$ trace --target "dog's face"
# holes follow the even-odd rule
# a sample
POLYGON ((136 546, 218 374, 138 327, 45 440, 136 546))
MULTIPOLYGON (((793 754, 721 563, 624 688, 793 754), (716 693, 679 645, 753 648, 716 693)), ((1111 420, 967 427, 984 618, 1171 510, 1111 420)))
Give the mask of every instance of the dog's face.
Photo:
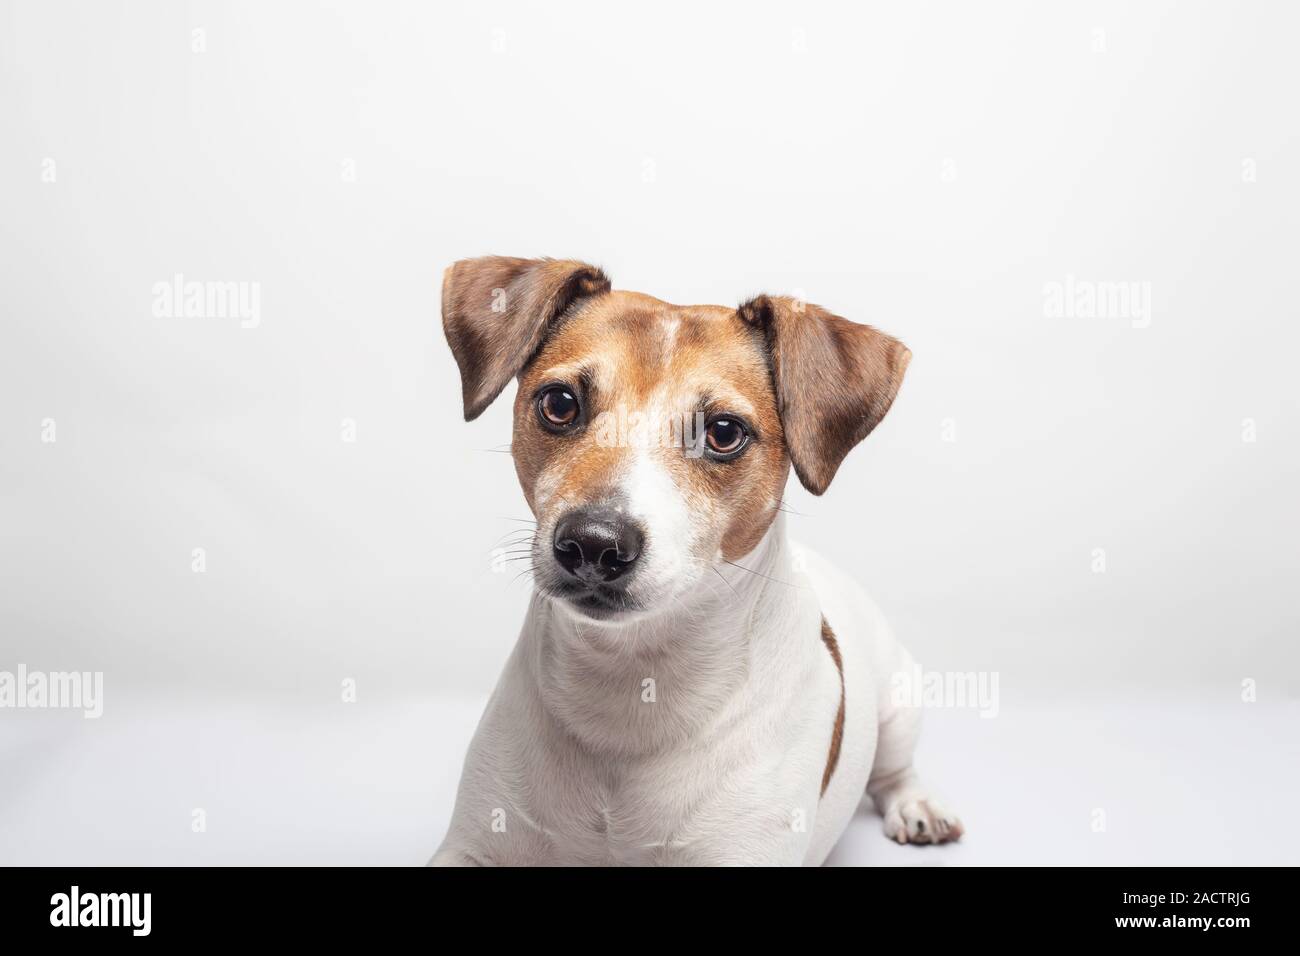
POLYGON ((532 560, 537 585, 589 619, 609 621, 689 605, 696 590, 716 591, 714 571, 757 547, 777 511, 791 464, 810 491, 824 492, 845 454, 884 416, 898 388, 910 354, 897 340, 794 300, 759 297, 736 309, 717 306, 674 306, 642 294, 611 291, 603 273, 577 262, 490 258, 458 262, 444 275, 443 324, 462 374, 466 419, 476 418, 514 376, 518 378, 512 450, 522 488, 537 521, 532 560))
POLYGON ((769 371, 756 332, 746 328, 734 309, 675 307, 635 293, 611 292, 577 305, 522 374, 515 404, 513 452, 521 484, 538 523, 538 540, 551 546, 533 557, 538 586, 567 597, 587 613, 648 609, 682 600, 723 560, 735 560, 755 548, 777 509, 789 467, 769 371))

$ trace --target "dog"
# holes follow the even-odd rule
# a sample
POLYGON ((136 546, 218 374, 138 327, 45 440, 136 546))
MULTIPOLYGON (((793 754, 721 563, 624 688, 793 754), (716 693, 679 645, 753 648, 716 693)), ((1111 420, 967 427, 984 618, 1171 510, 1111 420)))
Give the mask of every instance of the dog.
POLYGON ((868 793, 883 818, 884 833, 900 843, 940 843, 960 838, 963 824, 922 786, 912 766, 920 710, 891 699, 889 677, 915 667, 875 605, 846 575, 788 540, 781 503, 790 468, 813 495, 825 493, 846 454, 875 428, 892 404, 912 354, 895 338, 796 299, 761 295, 738 306, 676 306, 637 292, 615 291, 601 269, 577 261, 488 257, 458 261, 443 273, 443 328, 460 373, 465 420, 474 420, 516 378, 512 455, 535 525, 529 550, 535 587, 522 631, 470 744, 449 829, 430 865, 821 865, 868 793))

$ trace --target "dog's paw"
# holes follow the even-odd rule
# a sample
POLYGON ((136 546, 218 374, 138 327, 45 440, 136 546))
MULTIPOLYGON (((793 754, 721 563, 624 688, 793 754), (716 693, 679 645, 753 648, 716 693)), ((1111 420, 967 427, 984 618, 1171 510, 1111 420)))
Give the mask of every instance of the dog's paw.
POLYGON ((918 794, 906 794, 890 804, 884 812, 884 831, 887 837, 901 844, 923 844, 942 843, 959 840, 965 831, 961 821, 934 798, 918 794))

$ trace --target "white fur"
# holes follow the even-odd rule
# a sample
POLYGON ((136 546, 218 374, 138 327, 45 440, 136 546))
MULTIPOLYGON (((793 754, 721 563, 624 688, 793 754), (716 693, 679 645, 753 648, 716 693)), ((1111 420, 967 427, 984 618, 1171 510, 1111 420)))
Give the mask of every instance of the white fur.
POLYGON ((698 576, 692 558, 698 525, 680 489, 659 460, 663 453, 660 449, 639 448, 632 451, 630 466, 620 488, 629 515, 652 535, 633 581, 631 593, 648 604, 674 600, 678 588, 691 584, 698 576))
MULTIPOLYGON (((913 664, 873 604, 852 582, 814 555, 789 544, 780 514, 757 548, 735 568, 724 563, 658 612, 624 621, 596 622, 536 592, 519 638, 470 746, 449 831, 432 865, 543 864, 821 864, 870 787, 891 838, 922 842, 959 835, 961 825, 918 788, 910 763, 920 712, 890 704, 889 675, 913 664), (841 691, 839 675, 820 635, 823 614, 835 632, 845 666, 846 718, 840 761, 824 796, 819 793, 841 691)), ((653 527, 680 528, 680 507, 649 472, 633 467, 629 480, 653 527)))

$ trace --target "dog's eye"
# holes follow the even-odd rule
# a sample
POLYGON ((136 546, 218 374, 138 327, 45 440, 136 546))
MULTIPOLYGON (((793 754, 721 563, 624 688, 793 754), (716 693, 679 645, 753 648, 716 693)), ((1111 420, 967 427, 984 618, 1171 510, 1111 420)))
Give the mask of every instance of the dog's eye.
POLYGON ((580 412, 580 405, 575 395, 568 387, 561 385, 551 385, 540 391, 537 401, 538 414, 544 424, 552 429, 565 429, 577 422, 580 412))
POLYGON ((748 433, 744 425, 736 419, 726 418, 716 418, 707 425, 705 431, 705 442, 708 450, 714 458, 728 459, 736 456, 745 446, 748 440, 748 433))

